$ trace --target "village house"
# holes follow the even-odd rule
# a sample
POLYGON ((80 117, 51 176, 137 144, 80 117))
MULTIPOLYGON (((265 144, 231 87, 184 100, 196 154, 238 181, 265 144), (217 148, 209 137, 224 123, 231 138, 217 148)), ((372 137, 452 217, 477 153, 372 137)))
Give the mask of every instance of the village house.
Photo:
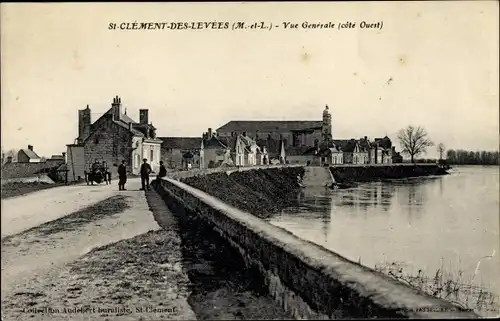
POLYGON ((41 162, 41 158, 34 152, 33 147, 32 145, 28 145, 28 149, 21 149, 18 151, 17 160, 18 163, 37 163, 41 162))
POLYGON ((326 164, 331 165, 340 165, 344 164, 344 154, 341 148, 341 146, 331 142, 328 147, 315 152, 314 155, 315 159, 310 162, 313 164, 322 166, 326 164), (319 159, 319 164, 317 163, 319 159))
POLYGON ((205 133, 203 136, 200 153, 200 168, 214 168, 222 166, 235 166, 233 161, 231 157, 231 151, 229 147, 228 147, 209 131, 211 134, 205 133))
POLYGON ((127 116, 126 110, 122 112, 121 98, 117 96, 113 100, 111 107, 93 123, 91 123, 91 111, 88 105, 86 109, 80 110, 78 124, 79 132, 74 144, 67 144, 67 163, 70 180, 84 179, 84 171, 88 171, 93 162, 106 162, 113 176, 117 174, 117 166, 124 160, 129 172, 138 175, 143 158, 148 160, 154 172, 158 172, 161 153, 161 147, 162 141, 156 137, 156 128, 149 121, 148 109, 139 109, 139 123, 127 116))
POLYGON ((375 138, 374 141, 374 145, 377 146, 375 159, 376 159, 375 163, 384 164, 388 164, 392 163, 392 157, 393 151, 395 154, 395 149, 392 145, 392 142, 388 136, 386 136, 382 138, 375 138))
POLYGON ((401 163, 403 162, 403 158, 400 153, 401 152, 396 152, 395 147, 392 147, 392 163, 401 163))
POLYGON ((290 146, 286 149, 284 146, 280 146, 281 141, 277 141, 278 148, 278 160, 284 158, 285 162, 291 164, 307 163, 311 164, 315 164, 316 161, 319 161, 317 153, 318 153, 319 149, 318 147, 306 147, 308 146, 294 147, 290 146), (280 151, 283 149, 283 152, 280 151), (282 157, 283 153, 284 157, 282 157))
POLYGON ((269 160, 266 147, 259 146, 256 141, 249 137, 244 133, 240 135, 221 137, 212 132, 210 127, 207 132, 203 134, 202 148, 203 150, 202 155, 204 168, 218 167, 222 165, 233 166, 256 166, 268 164, 269 160))
POLYGON ((161 158, 164 162, 166 167, 172 169, 188 169, 188 167, 195 168, 200 168, 200 152, 202 145, 202 137, 158 137, 162 141, 161 148, 161 158))
POLYGON ((258 139, 256 142, 257 144, 265 154, 263 161, 263 165, 274 164, 282 164, 286 163, 287 157, 288 156, 287 151, 285 147, 283 139, 276 140, 271 138, 265 139, 258 139))
POLYGON ((265 148, 261 149, 254 140, 247 136, 246 137, 246 133, 244 133, 235 137, 220 138, 226 142, 226 146, 228 146, 231 152, 231 157, 235 166, 252 166, 263 165, 267 158, 267 152, 265 148))
POLYGON ((66 152, 64 152, 60 155, 52 155, 51 158, 46 159, 46 162, 61 161, 67 162, 66 161, 66 152))

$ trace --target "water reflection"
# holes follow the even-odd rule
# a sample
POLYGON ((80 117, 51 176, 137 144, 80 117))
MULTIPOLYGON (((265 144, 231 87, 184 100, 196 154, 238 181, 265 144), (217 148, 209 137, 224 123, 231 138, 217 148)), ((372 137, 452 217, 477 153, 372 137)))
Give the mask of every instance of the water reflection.
POLYGON ((446 176, 387 181, 362 184, 355 188, 344 190, 332 190, 305 188, 297 196, 297 204, 271 216, 270 223, 287 229, 298 236, 328 248, 354 261, 361 257, 361 264, 373 267, 385 258, 389 261, 404 261, 416 270, 420 269, 433 273, 440 269, 442 262, 451 269, 461 269, 467 272, 469 276, 476 274, 475 280, 490 283, 500 290, 498 229, 499 225, 499 182, 498 168, 462 168, 459 172, 446 176), (491 254, 494 249, 497 253, 492 259, 481 263, 480 269, 476 271, 477 262, 482 257, 491 254))

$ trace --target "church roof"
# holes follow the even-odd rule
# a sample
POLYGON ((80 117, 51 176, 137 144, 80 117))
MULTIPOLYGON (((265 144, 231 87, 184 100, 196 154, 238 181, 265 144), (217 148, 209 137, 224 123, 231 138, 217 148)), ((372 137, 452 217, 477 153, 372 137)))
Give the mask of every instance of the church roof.
POLYGON ((277 132, 299 130, 322 127, 322 121, 260 121, 256 120, 254 121, 231 121, 222 126, 217 129, 218 132, 249 132, 249 133, 258 131, 263 132, 277 132))

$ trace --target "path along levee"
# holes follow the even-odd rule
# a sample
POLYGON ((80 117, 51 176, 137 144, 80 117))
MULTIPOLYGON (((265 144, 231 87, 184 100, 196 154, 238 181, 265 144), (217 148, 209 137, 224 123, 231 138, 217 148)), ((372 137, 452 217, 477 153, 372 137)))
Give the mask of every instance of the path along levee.
MULTIPOLYGON (((102 184, 98 185, 84 185, 62 186, 38 191, 25 195, 9 198, 1 201, 1 238, 19 233, 25 230, 62 217, 103 200, 116 194, 116 183, 109 185, 102 184)), ((129 180, 130 184, 137 184, 140 180, 136 178, 129 180)))
MULTIPOLYGON (((188 293, 186 286, 189 282, 181 267, 180 239, 173 231, 162 230, 154 218, 144 192, 139 190, 140 180, 132 179, 127 186, 128 190, 119 192, 116 186, 86 186, 55 188, 49 193, 37 193, 23 198, 37 201, 37 206, 23 206, 31 211, 22 214, 23 221, 14 228, 4 231, 8 235, 2 239, 2 315, 8 320, 93 320, 97 319, 124 320, 196 319, 187 301, 188 293), (173 307, 174 312, 146 313, 138 312, 136 308, 151 306, 159 307, 165 303, 165 308, 173 307), (132 312, 127 315, 99 312, 99 308, 128 308, 132 312), (86 312, 73 314, 63 312, 64 308, 85 308, 91 309, 86 312), (46 307, 51 307, 52 312, 47 312, 46 307)), ((10 219, 16 213, 8 213, 10 219)))

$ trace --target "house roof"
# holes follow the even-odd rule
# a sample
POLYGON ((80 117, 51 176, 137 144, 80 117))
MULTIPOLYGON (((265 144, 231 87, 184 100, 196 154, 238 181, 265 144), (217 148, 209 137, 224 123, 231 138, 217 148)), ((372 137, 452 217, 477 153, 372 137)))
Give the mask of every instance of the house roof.
POLYGON ((237 138, 237 136, 233 136, 229 137, 217 137, 217 140, 221 143, 227 148, 231 149, 233 152, 236 148, 237 138))
POLYGON ((363 139, 360 139, 358 142, 359 144, 362 149, 367 150, 371 149, 372 146, 371 146, 370 142, 366 139, 367 140, 363 139))
MULTIPOLYGON (((135 125, 139 124, 125 114, 121 114, 119 120, 113 119, 113 123, 114 123, 120 126, 129 130, 132 134, 136 136, 142 137, 146 136, 143 133, 135 128, 133 128, 134 126, 135 125), (130 121, 133 125, 133 127, 129 129, 129 123, 130 121)), ((103 117, 110 117, 112 114, 112 108, 110 108, 100 117, 92 124, 91 125, 91 130, 90 134, 83 140, 85 141, 91 136, 96 129, 94 128, 94 124, 98 123, 103 117)))
POLYGON ((355 140, 333 140, 333 143, 338 147, 344 152, 353 152, 357 144, 357 141, 355 140))
POLYGON ((6 164, 2 167, 1 171, 2 179, 18 178, 22 178, 34 176, 38 174, 45 173, 49 172, 58 168, 65 162, 61 160, 59 161, 53 161, 49 162, 33 163, 24 163, 14 162, 6 164))
MULTIPOLYGON (((126 123, 122 120, 113 120, 113 123, 126 129, 135 136, 141 137, 145 137, 144 133, 134 128, 130 128, 128 123, 126 123)), ((84 142, 88 140, 94 133, 97 129, 92 126, 104 116, 110 117, 111 113, 110 112, 111 109, 102 116, 92 124, 90 133, 84 140, 84 142)))
POLYGON ((207 139, 203 140, 204 148, 210 148, 208 149, 215 148, 221 148, 225 149, 228 147, 223 142, 216 137, 214 136, 213 136, 209 139, 207 139))
POLYGON ((132 119, 126 114, 121 114, 120 116, 120 120, 121 120, 127 123, 132 122, 130 123, 137 124, 137 122, 132 119))
POLYGON ((374 140, 376 144, 377 142, 379 146, 384 148, 388 149, 392 147, 392 143, 389 137, 387 136, 386 136, 382 138, 375 138, 374 140))
POLYGON ((322 121, 230 121, 216 130, 219 132, 249 132, 249 133, 258 131, 263 132, 276 132, 298 130, 308 129, 320 127, 322 126, 322 121))
POLYGON ((256 145, 256 141, 249 137, 247 136, 241 135, 239 136, 242 142, 247 146, 249 146, 256 145))
POLYGON ((202 138, 198 137, 158 137, 162 142, 162 148, 183 149, 200 149, 201 147, 202 138))
POLYGON ((30 159, 40 159, 40 157, 33 151, 29 149, 21 149, 20 151, 24 152, 26 156, 30 159))

